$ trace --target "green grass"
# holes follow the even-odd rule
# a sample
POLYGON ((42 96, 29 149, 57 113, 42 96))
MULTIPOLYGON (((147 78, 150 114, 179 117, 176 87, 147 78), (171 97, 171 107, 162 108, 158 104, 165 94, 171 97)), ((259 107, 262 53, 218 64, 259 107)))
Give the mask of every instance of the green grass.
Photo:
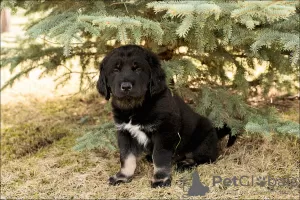
POLYGON ((27 155, 28 154, 32 154, 36 152, 40 149, 46 146, 50 145, 55 141, 61 139, 69 134, 69 129, 64 128, 62 124, 56 124, 42 127, 42 126, 29 123, 30 124, 24 123, 26 124, 21 124, 14 127, 6 128, 1 131, 1 135, 3 139, 2 142, 2 146, 1 153, 2 161, 9 159, 19 158, 27 155))
MULTIPOLYGON (((86 199, 91 198, 156 199, 161 198, 176 199, 183 198, 186 193, 182 190, 181 181, 186 178, 190 181, 191 171, 186 171, 182 173, 173 172, 172 187, 166 188, 150 189, 150 182, 154 167, 143 159, 138 162, 138 166, 132 182, 114 187, 107 184, 107 178, 119 170, 119 163, 118 152, 111 152, 101 149, 79 152, 71 149, 76 145, 76 140, 94 126, 112 120, 108 104, 95 94, 84 97, 77 96, 70 98, 59 98, 55 100, 39 101, 32 99, 20 104, 16 103, 2 105, 2 122, 1 138, 2 150, 1 177, 2 197, 9 198, 35 199, 46 198, 75 198, 86 199)), ((225 148, 225 140, 220 143, 222 151, 220 156, 216 163, 201 165, 196 168, 203 184, 210 187, 209 193, 203 198, 216 199, 232 198, 245 199, 253 198, 266 199, 299 199, 299 190, 295 187, 281 187, 269 188, 256 185, 249 187, 226 187, 220 183, 212 188, 212 178, 215 174, 224 178, 228 177, 248 175, 263 176, 271 175, 277 177, 298 177, 299 165, 299 139, 291 136, 280 136, 276 135, 266 138, 255 134, 243 136, 237 140, 236 144, 230 148, 225 148)), ((281 115, 287 119, 296 119, 296 113, 294 106, 281 115)), ((192 197, 197 199, 201 197, 192 197)))

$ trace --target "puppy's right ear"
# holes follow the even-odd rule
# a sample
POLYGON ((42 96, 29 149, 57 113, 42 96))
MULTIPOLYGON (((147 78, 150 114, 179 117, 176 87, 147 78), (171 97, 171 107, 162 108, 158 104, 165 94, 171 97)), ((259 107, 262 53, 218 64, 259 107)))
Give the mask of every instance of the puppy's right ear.
POLYGON ((147 50, 145 50, 146 56, 146 58, 148 62, 151 67, 151 72, 149 88, 150 86, 150 92, 151 96, 155 95, 161 92, 167 88, 165 78, 166 80, 166 76, 164 71, 161 66, 159 58, 152 52, 147 50))
POLYGON ((100 94, 105 97, 106 100, 109 100, 110 98, 110 92, 109 88, 107 84, 105 73, 103 68, 104 64, 103 61, 100 66, 100 73, 99 78, 97 82, 97 89, 100 94))

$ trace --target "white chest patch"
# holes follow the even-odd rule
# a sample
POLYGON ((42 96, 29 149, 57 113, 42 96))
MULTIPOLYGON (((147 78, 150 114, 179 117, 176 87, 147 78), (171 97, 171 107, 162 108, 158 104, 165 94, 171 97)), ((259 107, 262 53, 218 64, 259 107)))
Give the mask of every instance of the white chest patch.
POLYGON ((145 146, 147 145, 149 139, 145 133, 146 132, 141 131, 141 125, 132 125, 130 120, 130 122, 128 123, 116 124, 116 126, 118 129, 119 130, 127 130, 132 136, 133 137, 137 139, 138 143, 145 146))

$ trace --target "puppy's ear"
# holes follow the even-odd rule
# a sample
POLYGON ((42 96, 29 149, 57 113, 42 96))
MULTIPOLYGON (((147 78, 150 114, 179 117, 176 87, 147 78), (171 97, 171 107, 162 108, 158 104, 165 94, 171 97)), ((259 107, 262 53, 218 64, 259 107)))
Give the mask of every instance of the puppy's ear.
POLYGON ((106 100, 109 100, 110 98, 110 91, 106 81, 106 78, 105 73, 103 68, 104 64, 104 62, 102 62, 100 66, 100 73, 99 78, 97 82, 97 89, 100 94, 105 97, 106 100))
POLYGON ((149 87, 151 96, 152 96, 159 93, 165 89, 166 89, 166 80, 165 82, 166 76, 164 71, 161 67, 160 61, 158 57, 153 53, 147 50, 146 51, 147 60, 151 68, 150 81, 149 87))

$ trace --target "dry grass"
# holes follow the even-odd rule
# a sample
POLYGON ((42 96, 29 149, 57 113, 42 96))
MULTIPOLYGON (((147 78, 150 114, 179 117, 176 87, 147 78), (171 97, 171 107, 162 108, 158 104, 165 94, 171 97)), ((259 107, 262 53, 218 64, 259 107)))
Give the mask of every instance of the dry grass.
MULTIPOLYGON (((2 151, 6 152, 3 156, 5 162, 2 162, 1 177, 2 196, 8 198, 24 198, 28 199, 47 198, 118 198, 133 199, 142 198, 147 199, 168 198, 184 198, 186 193, 182 187, 180 180, 190 178, 191 172, 178 173, 173 171, 173 182, 171 188, 150 189, 150 182, 153 167, 143 159, 139 162, 135 177, 131 183, 113 187, 107 184, 107 178, 119 169, 118 153, 111 153, 99 150, 97 151, 75 152, 71 150, 75 143, 76 138, 83 134, 88 126, 112 119, 104 100, 94 95, 87 95, 84 97, 59 98, 55 100, 41 100, 33 99, 17 103, 9 103, 2 106, 2 126, 6 131, 2 131, 2 151), (89 121, 84 124, 77 123, 86 115, 90 116, 89 121), (19 151, 24 153, 18 153, 6 150, 6 145, 12 146, 15 151, 19 151), (47 141, 51 138, 51 142, 38 143, 39 140, 47 141), (61 129, 64 134, 60 135, 61 131, 52 131, 61 129), (15 154, 19 156, 10 156, 15 154)), ((224 148, 220 157, 216 163, 204 165, 197 167, 202 183, 210 187, 210 191, 206 194, 205 198, 229 198, 233 198, 298 199, 299 195, 299 187, 261 187, 257 185, 251 186, 232 186, 226 187, 220 184, 212 186, 213 176, 219 176, 223 178, 237 176, 253 176, 299 177, 299 141, 294 138, 285 136, 277 136, 266 138, 256 135, 245 135, 239 139, 235 145, 228 149, 224 148)), ((294 108, 286 113, 293 113, 294 108)))

